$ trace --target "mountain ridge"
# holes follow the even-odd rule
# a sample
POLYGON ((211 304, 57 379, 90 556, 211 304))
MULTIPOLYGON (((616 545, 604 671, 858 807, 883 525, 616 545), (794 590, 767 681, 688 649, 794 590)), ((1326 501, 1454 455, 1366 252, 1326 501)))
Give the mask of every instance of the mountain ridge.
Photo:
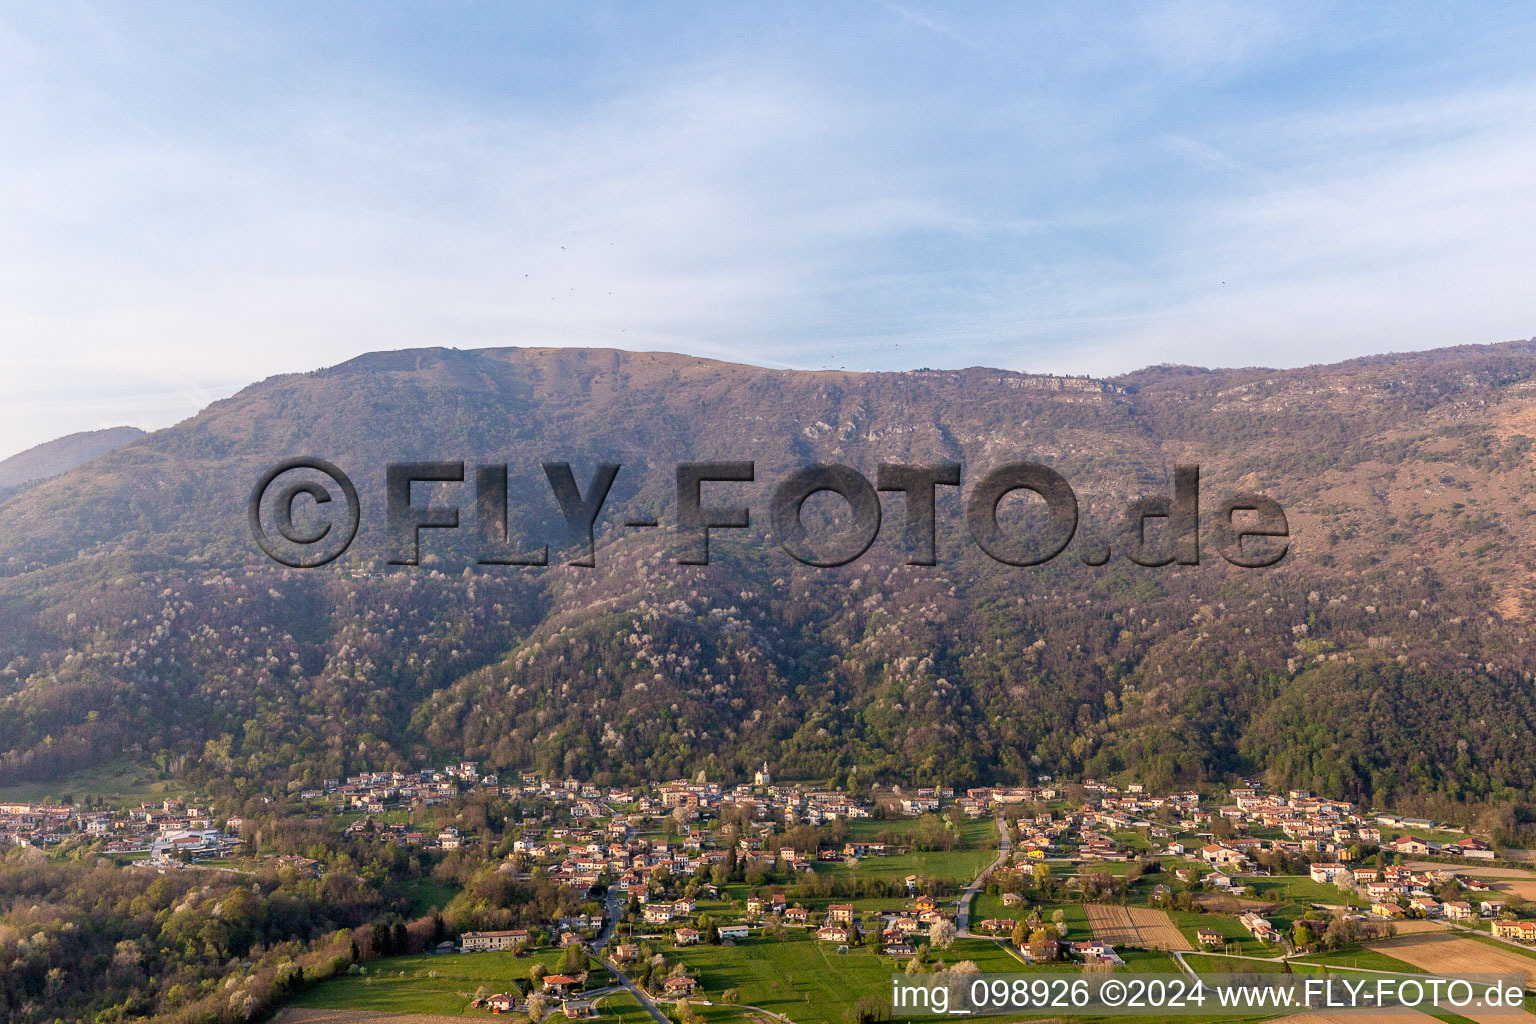
MULTIPOLYGON (((1536 520, 1528 477, 1536 444, 1536 344, 1521 342, 1362 359, 1302 370, 1149 368, 1106 380, 971 368, 874 374, 757 368, 673 354, 560 349, 398 350, 255 383, 184 422, 0 503, 0 737, 0 780, 64 772, 107 751, 150 760, 200 781, 282 792, 308 778, 450 755, 603 778, 746 771, 766 758, 825 778, 854 770, 890 780, 1017 780, 1035 771, 1129 773, 1162 783, 1244 772, 1344 796, 1494 815, 1514 828, 1536 777, 1536 658, 1528 654, 1536 520), (1078 491, 1082 538, 1111 539, 1126 501, 1169 492, 1175 463, 1200 463, 1204 512, 1237 489, 1270 493, 1290 517, 1290 553, 1274 571, 1235 570, 1207 549, 1200 567, 1083 566, 1072 547, 1049 566, 1012 570, 981 555, 964 530, 962 499, 990 467, 1024 458, 1052 465, 1078 491), (540 462, 568 459, 583 487, 595 462, 623 464, 597 529, 597 567, 523 570, 474 564, 471 484, 447 491, 463 512, 459 536, 424 535, 421 567, 388 567, 382 519, 384 464, 412 459, 507 463, 514 543, 541 543, 565 533, 540 462), (939 488, 937 567, 905 566, 895 495, 874 548, 849 567, 811 570, 779 551, 766 511, 773 485, 807 461, 847 462, 872 480, 879 461, 962 462, 962 488, 939 488), (327 569, 285 570, 255 550, 243 517, 250 486, 267 464, 298 454, 328 458, 355 478, 365 514, 357 542, 327 569), (708 459, 752 459, 758 479, 725 491, 753 509, 750 530, 716 532, 710 567, 676 565, 674 465, 708 459), (622 522, 659 516, 661 530, 625 531, 622 522)), ((1013 529, 1030 522, 1024 505, 1005 510, 1013 529)))
POLYGON ((72 433, 37 445, 0 460, 0 499, 21 488, 64 473, 87 461, 126 445, 146 435, 144 430, 129 425, 72 433))

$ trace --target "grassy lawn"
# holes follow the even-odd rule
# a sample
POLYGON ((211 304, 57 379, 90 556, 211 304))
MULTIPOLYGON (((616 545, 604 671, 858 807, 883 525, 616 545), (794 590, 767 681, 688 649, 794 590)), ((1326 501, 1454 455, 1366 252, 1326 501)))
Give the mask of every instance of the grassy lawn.
POLYGON ((846 876, 851 875, 859 879, 883 879, 899 881, 909 875, 950 879, 964 885, 996 858, 996 849, 966 848, 948 851, 915 852, 887 857, 872 857, 859 861, 856 869, 839 862, 817 862, 814 869, 819 873, 829 873, 846 876))
MULTIPOLYGON (((819 872, 845 875, 855 871, 858 878, 869 878, 899 880, 913 874, 954 880, 965 884, 996 858, 999 837, 992 819, 965 820, 960 827, 963 847, 949 851, 914 851, 894 856, 864 858, 854 870, 842 862, 817 862, 815 868, 819 872)), ((892 832, 902 843, 915 824, 914 820, 899 819, 885 821, 861 820, 848 823, 848 837, 853 840, 871 840, 883 831, 892 832)))
POLYGON ((1404 835, 1408 835, 1442 844, 1452 843, 1467 838, 1467 834, 1463 832, 1450 832, 1431 829, 1410 828, 1379 825, 1383 844, 1404 835))
POLYGON ((402 888, 413 901, 412 915, 419 916, 444 908, 458 892, 457 888, 441 882, 427 875, 406 880, 402 888))
POLYGON ((1355 948, 1333 952, 1306 955, 1302 958, 1307 962, 1322 964, 1333 967, 1347 967, 1415 974, 1430 973, 1423 969, 1391 957, 1381 952, 1363 948, 1355 948))
POLYGON ((1265 878, 1243 878, 1239 879, 1245 886, 1250 885, 1257 891, 1257 899, 1276 902, 1289 901, 1335 905, 1363 905, 1363 901, 1335 886, 1317 882, 1304 875, 1284 875, 1265 878))
POLYGON ((311 806, 314 812, 322 814, 334 814, 335 820, 344 827, 368 817, 378 826, 393 824, 422 824, 423 829, 428 826, 417 820, 410 807, 395 807, 380 811, 366 811, 356 808, 338 809, 337 805, 323 801, 317 801, 311 806))
MULTIPOLYGON (((736 1006, 728 1006, 721 1004, 713 1004, 708 1006, 692 1005, 694 1020, 703 1020, 707 1024, 769 1024, 769 1020, 758 1012, 736 1006)), ((670 1020, 678 1021, 682 1019, 677 1009, 667 1003, 660 1006, 670 1020)), ((651 1024, 651 1018, 647 1015, 642 1018, 635 1018, 635 1024, 651 1024)))
POLYGON ((1276 952, 1275 947, 1257 941, 1234 917, 1223 914, 1207 914, 1178 911, 1169 911, 1170 918, 1196 949, 1201 949, 1196 934, 1199 929, 1211 929, 1217 931, 1229 942, 1238 942, 1238 952, 1243 955, 1260 956, 1273 956, 1276 952))
POLYGON ((968 960, 974 962, 985 973, 1012 974, 1030 969, 999 943, 990 940, 973 938, 969 939, 958 939, 950 950, 940 954, 947 964, 952 965, 968 960))
MULTIPOLYGON (((876 956, 870 947, 850 947, 846 954, 839 954, 835 945, 818 942, 804 933, 792 932, 785 942, 753 938, 732 947, 702 946, 666 951, 669 962, 684 962, 701 982, 701 990, 712 1000, 718 1000, 724 989, 737 988, 742 1002, 780 1013, 805 1024, 843 1024, 843 1011, 865 995, 888 996, 891 977, 902 969, 900 961, 876 956)), ((949 964, 972 960, 984 971, 1004 973, 1024 970, 1024 966, 995 942, 963 938, 938 956, 949 964)))
POLYGON ((1116 877, 1121 877, 1129 873, 1133 866, 1131 862, 1119 861, 1088 861, 1075 866, 1069 873, 1081 876, 1092 874, 1106 874, 1116 877))
POLYGON ((1154 974, 1180 974, 1177 964, 1169 953, 1158 951, 1127 950, 1122 948, 1117 950, 1125 962, 1123 966, 1114 968, 1116 973, 1154 974))
POLYGON ((185 799, 192 796, 192 790, 151 765, 122 758, 116 758, 72 773, 64 777, 35 782, 24 782, 0 787, 0 802, 54 803, 67 795, 78 801, 86 796, 99 797, 114 806, 135 806, 142 802, 158 803, 166 799, 185 799))
POLYGON ((616 1020, 624 1024, 654 1024, 653 1019, 634 996, 626 991, 603 997, 596 1003, 600 1013, 599 1020, 610 1021, 616 1020))
POLYGON ((1152 850, 1152 844, 1146 833, 1138 830, 1128 830, 1126 831, 1118 831, 1111 834, 1111 838, 1117 842, 1139 852, 1146 852, 1152 850))
POLYGON ((1278 960, 1273 962, 1239 959, 1221 956, 1187 953, 1184 960, 1199 974, 1221 973, 1283 973, 1284 967, 1278 960))
POLYGON ((490 1016, 488 1011, 470 1010, 467 1004, 481 986, 489 994, 509 990, 514 979, 527 977, 534 964, 542 963, 553 971, 562 954, 557 950, 543 950, 520 959, 510 952, 441 955, 424 954, 383 959, 367 964, 367 975, 344 975, 312 986, 294 999, 292 1005, 311 1008, 348 1009, 408 1013, 490 1016))
POLYGON ((1083 905, 1076 903, 1041 905, 1041 916, 1043 921, 1049 923, 1053 921, 1055 911, 1059 909, 1064 912, 1064 920, 1068 927, 1067 933, 1063 938, 1063 942, 1084 941, 1092 938, 1092 932, 1083 905))
MULTIPOLYGON (((896 960, 877 957, 869 947, 852 947, 842 955, 833 944, 820 943, 802 933, 793 933, 784 943, 754 938, 731 947, 704 946, 665 951, 669 962, 684 962, 701 983, 701 992, 716 1001, 725 989, 737 988, 741 1002, 781 1013, 802 1024, 843 1024, 843 1011, 864 996, 888 997, 892 976, 903 968, 896 960)), ((937 957, 950 965, 972 960, 984 973, 1009 974, 1049 972, 1078 973, 1082 965, 1066 962, 1035 968, 1024 965, 997 942, 981 939, 959 939, 950 950, 940 952, 937 957)), ((1127 952, 1123 972, 1177 974, 1177 966, 1167 954, 1156 952, 1127 952)), ((1080 924, 1079 937, 1086 937, 1086 923, 1080 924)))
POLYGON ((743 1003, 759 1006, 810 1024, 842 1024, 842 1010, 865 995, 885 995, 889 990, 890 979, 897 969, 893 960, 877 957, 869 947, 851 947, 845 956, 837 954, 835 946, 817 942, 802 932, 792 932, 784 942, 753 938, 732 947, 702 946, 667 951, 668 961, 686 963, 709 998, 717 1001, 724 989, 737 988, 743 1003))
POLYGON ((1028 916, 1029 907, 1025 905, 1010 907, 1004 906, 1001 895, 990 895, 984 890, 977 894, 971 906, 971 922, 973 927, 983 920, 995 919, 1020 920, 1028 916))

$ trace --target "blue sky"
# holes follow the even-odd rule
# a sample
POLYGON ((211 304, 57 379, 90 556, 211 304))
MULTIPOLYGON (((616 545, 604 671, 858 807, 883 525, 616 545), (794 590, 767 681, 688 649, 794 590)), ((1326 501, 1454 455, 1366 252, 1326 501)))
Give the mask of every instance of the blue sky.
POLYGON ((0 11, 0 456, 69 431, 126 423, 160 428, 259 377, 333 364, 367 350, 425 345, 585 345, 676 350, 779 367, 877 369, 986 364, 1022 370, 1113 374, 1156 362, 1291 366, 1369 353, 1536 336, 1536 8, 1526 5, 1203 4, 933 6, 915 2, 785 5, 40 4, 0 11))

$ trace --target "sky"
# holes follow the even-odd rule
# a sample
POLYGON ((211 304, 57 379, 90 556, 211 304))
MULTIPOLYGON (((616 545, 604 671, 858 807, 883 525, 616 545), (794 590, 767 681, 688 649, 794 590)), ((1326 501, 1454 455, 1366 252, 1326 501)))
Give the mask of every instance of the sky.
POLYGON ((422 346, 582 345, 678 351, 769 366, 886 370, 987 364, 1021 371, 1114 374, 1157 363, 1295 366, 1375 353, 1536 336, 1536 11, 1532 5, 1207 4, 552 4, 60 3, 0 7, 0 457, 65 433, 120 424, 162 428, 257 379, 339 363, 365 351, 422 346))

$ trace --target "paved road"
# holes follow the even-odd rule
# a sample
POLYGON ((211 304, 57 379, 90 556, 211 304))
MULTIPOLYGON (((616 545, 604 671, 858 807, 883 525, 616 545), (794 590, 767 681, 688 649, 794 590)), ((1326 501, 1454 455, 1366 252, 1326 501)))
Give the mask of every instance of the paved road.
POLYGON ((972 937, 969 928, 970 909, 972 901, 992 872, 1007 862, 1011 849, 1011 841, 1005 819, 998 815, 996 822, 1000 837, 999 856, 976 876, 958 899, 957 934, 961 937, 972 937))
POLYGON ((607 894, 604 926, 593 943, 593 952, 600 952, 612 938, 615 932, 617 923, 623 912, 624 906, 615 889, 610 887, 607 894))
MULTIPOLYGON (((671 1024, 670 1020, 659 1008, 649 995, 631 980, 625 972, 620 969, 615 961, 609 959, 605 964, 626 991, 627 989, 658 1024, 671 1024)), ((624 904, 615 889, 609 889, 606 904, 605 926, 593 943, 593 950, 598 953, 610 942, 616 931, 616 925, 624 910, 624 904)))

